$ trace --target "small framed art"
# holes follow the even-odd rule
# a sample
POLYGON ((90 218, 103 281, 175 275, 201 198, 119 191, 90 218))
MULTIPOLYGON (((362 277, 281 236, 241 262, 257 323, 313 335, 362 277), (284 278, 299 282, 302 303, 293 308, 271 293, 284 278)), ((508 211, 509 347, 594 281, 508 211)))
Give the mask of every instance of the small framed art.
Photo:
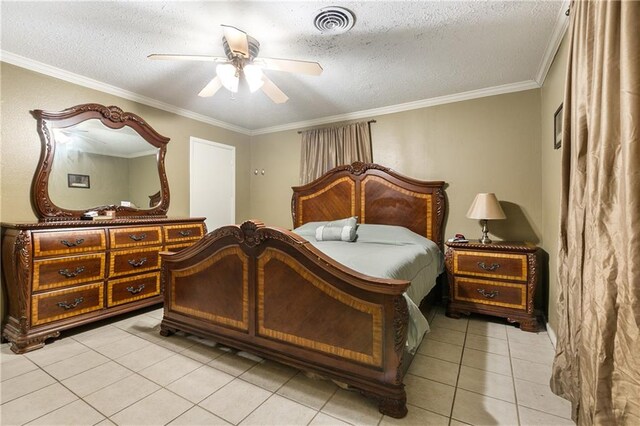
POLYGON ((90 176, 88 175, 72 174, 68 174, 68 187, 73 188, 81 188, 90 189, 90 176))
POLYGON ((554 114, 554 140, 553 145, 554 149, 560 149, 562 142, 562 133, 563 111, 563 104, 561 104, 554 114))

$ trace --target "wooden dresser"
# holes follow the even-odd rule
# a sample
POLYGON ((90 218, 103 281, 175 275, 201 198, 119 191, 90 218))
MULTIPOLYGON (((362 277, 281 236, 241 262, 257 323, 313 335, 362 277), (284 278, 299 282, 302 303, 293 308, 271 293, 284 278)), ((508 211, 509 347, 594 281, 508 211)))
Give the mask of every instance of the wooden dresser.
POLYGON ((501 241, 487 244, 474 242, 464 243, 446 243, 447 248, 445 258, 450 292, 447 313, 450 317, 459 318, 461 313, 468 314, 472 312, 503 317, 512 322, 518 322, 523 331, 538 331, 538 323, 534 302, 539 275, 540 250, 530 243, 501 241))
POLYGON ((204 218, 176 219, 165 218, 133 219, 129 218, 104 221, 57 221, 34 223, 2 223, 2 267, 4 290, 8 316, 2 335, 12 343, 11 349, 18 354, 42 347, 46 338, 59 337, 60 331, 122 313, 163 302, 159 252, 163 250, 176 251, 192 244, 205 234, 204 218))

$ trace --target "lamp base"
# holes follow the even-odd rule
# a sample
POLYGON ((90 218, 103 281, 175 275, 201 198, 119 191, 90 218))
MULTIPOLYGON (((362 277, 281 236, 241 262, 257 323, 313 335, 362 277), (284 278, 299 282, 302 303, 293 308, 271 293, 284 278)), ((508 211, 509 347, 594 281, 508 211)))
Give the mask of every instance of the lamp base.
POLYGON ((487 221, 488 220, 485 219, 481 220, 482 226, 482 236, 480 240, 479 238, 479 242, 483 244, 488 244, 492 243, 492 241, 488 236, 488 232, 487 221))

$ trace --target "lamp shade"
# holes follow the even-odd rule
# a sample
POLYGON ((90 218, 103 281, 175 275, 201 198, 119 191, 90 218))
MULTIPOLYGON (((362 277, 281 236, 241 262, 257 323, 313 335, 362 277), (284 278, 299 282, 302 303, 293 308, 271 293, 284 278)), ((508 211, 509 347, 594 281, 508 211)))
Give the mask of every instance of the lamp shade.
POLYGON ((497 199, 494 193, 478 193, 476 196, 471 206, 466 215, 467 218, 474 219, 487 219, 489 220, 506 219, 506 216, 497 199))
POLYGON ((238 92, 239 77, 235 66, 229 63, 219 64, 216 68, 216 72, 223 86, 230 91, 234 93, 238 92))

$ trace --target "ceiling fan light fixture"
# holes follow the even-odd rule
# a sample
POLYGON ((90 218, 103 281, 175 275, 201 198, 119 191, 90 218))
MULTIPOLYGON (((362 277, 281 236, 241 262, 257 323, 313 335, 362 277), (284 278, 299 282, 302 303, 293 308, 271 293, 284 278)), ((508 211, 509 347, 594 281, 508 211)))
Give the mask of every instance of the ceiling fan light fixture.
POLYGON ((228 90, 234 93, 238 93, 239 77, 236 68, 233 64, 227 63, 225 64, 219 64, 216 68, 216 72, 223 86, 228 90))
POLYGON ((263 73, 261 68, 255 65, 251 64, 246 64, 243 69, 244 75, 249 87, 251 94, 261 88, 264 83, 263 78, 263 73))

